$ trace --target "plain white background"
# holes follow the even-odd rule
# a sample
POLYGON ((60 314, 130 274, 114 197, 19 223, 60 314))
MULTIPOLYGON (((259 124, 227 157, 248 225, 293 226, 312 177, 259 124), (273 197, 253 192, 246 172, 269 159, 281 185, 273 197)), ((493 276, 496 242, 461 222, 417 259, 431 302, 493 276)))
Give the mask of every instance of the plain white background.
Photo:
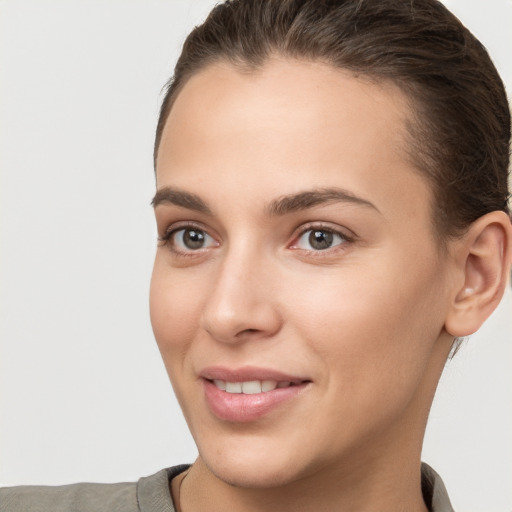
MULTIPOLYGON (((156 236, 149 204, 153 193, 152 142, 162 86, 170 75, 182 41, 193 25, 200 22, 213 4, 212 0, 0 0, 0 283, 0 485, 134 480, 170 465, 194 461, 195 449, 172 393, 152 335, 148 311, 148 288, 156 236)), ((512 512, 512 293, 509 288, 505 300, 481 332, 473 336, 445 371, 431 416, 423 458, 442 474, 456 508, 469 512, 512 512)), ((508 0, 446 0, 448 4, 488 48, 511 91, 512 87, 512 2, 508 0)))

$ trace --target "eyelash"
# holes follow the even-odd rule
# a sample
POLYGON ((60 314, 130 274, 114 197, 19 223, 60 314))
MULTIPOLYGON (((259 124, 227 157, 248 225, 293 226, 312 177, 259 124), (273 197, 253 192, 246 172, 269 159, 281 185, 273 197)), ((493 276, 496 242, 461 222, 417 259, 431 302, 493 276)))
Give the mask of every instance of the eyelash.
POLYGON ((346 250, 346 245, 351 244, 356 240, 355 234, 350 234, 350 235, 343 231, 321 223, 312 223, 310 224, 301 226, 296 235, 294 235, 292 243, 288 247, 293 250, 299 250, 309 255, 307 256, 320 257, 342 250, 346 250), (324 249, 308 249, 297 247, 300 241, 306 234, 316 232, 314 231, 332 235, 339 238, 340 242, 324 249))
MULTIPOLYGON (((345 250, 347 244, 353 243, 356 239, 355 234, 348 235, 340 230, 331 227, 324 224, 312 223, 313 224, 303 225, 293 236, 292 243, 287 246, 289 249, 301 251, 315 257, 320 257, 339 250, 345 250), (315 231, 332 235, 339 238, 340 242, 324 249, 307 249, 296 246, 306 234, 315 231)), ((215 237, 211 236, 205 228, 198 224, 185 223, 169 228, 163 235, 158 237, 158 241, 161 246, 167 245, 173 254, 179 257, 194 257, 199 255, 210 247, 193 249, 179 250, 172 241, 173 237, 181 231, 198 231, 215 241, 215 237)))
POLYGON ((216 239, 207 233, 209 232, 205 228, 198 224, 185 223, 178 225, 174 225, 166 231, 163 235, 158 237, 159 246, 168 246, 172 253, 179 257, 194 257, 203 252, 207 248, 199 248, 196 250, 193 249, 183 250, 178 249, 172 240, 175 235, 181 231, 197 231, 203 233, 208 237, 214 240, 216 239))

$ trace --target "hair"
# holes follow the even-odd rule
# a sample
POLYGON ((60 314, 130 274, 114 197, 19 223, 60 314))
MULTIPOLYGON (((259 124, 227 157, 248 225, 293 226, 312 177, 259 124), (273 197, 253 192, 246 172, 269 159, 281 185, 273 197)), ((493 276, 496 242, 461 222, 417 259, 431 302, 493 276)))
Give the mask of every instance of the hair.
POLYGON ((501 210, 510 215, 508 182, 511 119, 505 88, 485 48, 438 0, 228 0, 214 7, 202 25, 196 27, 186 39, 173 76, 166 86, 157 127, 154 152, 155 167, 163 129, 176 97, 191 76, 211 64, 223 61, 245 70, 258 70, 273 56, 323 62, 370 80, 392 82, 406 94, 412 105, 412 116, 407 125, 407 151, 414 165, 427 179, 433 191, 433 221, 435 232, 441 240, 462 235, 473 221, 490 211, 501 210))

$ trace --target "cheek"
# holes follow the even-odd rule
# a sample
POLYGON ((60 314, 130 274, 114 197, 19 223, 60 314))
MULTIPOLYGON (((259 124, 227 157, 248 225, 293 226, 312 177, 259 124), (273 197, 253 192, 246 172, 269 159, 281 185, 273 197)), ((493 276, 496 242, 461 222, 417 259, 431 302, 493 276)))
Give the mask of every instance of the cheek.
POLYGON ((433 347, 442 329, 442 310, 436 305, 438 301, 436 274, 433 268, 425 268, 403 279, 404 268, 389 261, 387 265, 371 270, 369 265, 365 273, 351 269, 344 269, 334 275, 317 276, 308 284, 304 282, 294 289, 306 289, 308 293, 295 293, 286 299, 293 306, 288 309, 294 316, 293 323, 319 358, 326 363, 326 374, 334 385, 331 389, 344 395, 348 394, 358 398, 353 403, 373 403, 387 393, 393 393, 398 402, 414 391, 422 377, 433 347), (405 396, 397 396, 398 391, 405 396), (308 315, 301 315, 306 310, 308 315))
POLYGON ((174 367, 181 362, 198 329, 200 314, 201 303, 197 288, 192 280, 188 279, 179 272, 169 268, 166 264, 162 263, 157 255, 151 281, 150 294, 150 314, 154 335, 168 372, 171 373, 171 365, 174 367))

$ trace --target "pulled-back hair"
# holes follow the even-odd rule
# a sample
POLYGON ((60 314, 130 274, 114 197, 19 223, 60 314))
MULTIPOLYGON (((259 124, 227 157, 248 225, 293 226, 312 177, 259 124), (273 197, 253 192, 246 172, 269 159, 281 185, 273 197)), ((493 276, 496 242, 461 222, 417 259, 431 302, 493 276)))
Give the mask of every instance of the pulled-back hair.
POLYGON ((212 63, 226 61, 243 69, 256 70, 275 54, 287 58, 320 61, 372 80, 391 81, 405 93, 413 106, 411 120, 408 124, 408 152, 415 166, 430 182, 435 200, 433 218, 436 232, 443 238, 461 235, 473 221, 490 211, 501 210, 509 214, 508 174, 510 151, 510 113, 504 86, 486 50, 452 13, 436 0, 228 0, 214 8, 205 21, 191 32, 185 42, 173 76, 167 85, 157 127, 154 154, 155 165, 160 142, 167 117, 180 90, 191 76, 212 63))

